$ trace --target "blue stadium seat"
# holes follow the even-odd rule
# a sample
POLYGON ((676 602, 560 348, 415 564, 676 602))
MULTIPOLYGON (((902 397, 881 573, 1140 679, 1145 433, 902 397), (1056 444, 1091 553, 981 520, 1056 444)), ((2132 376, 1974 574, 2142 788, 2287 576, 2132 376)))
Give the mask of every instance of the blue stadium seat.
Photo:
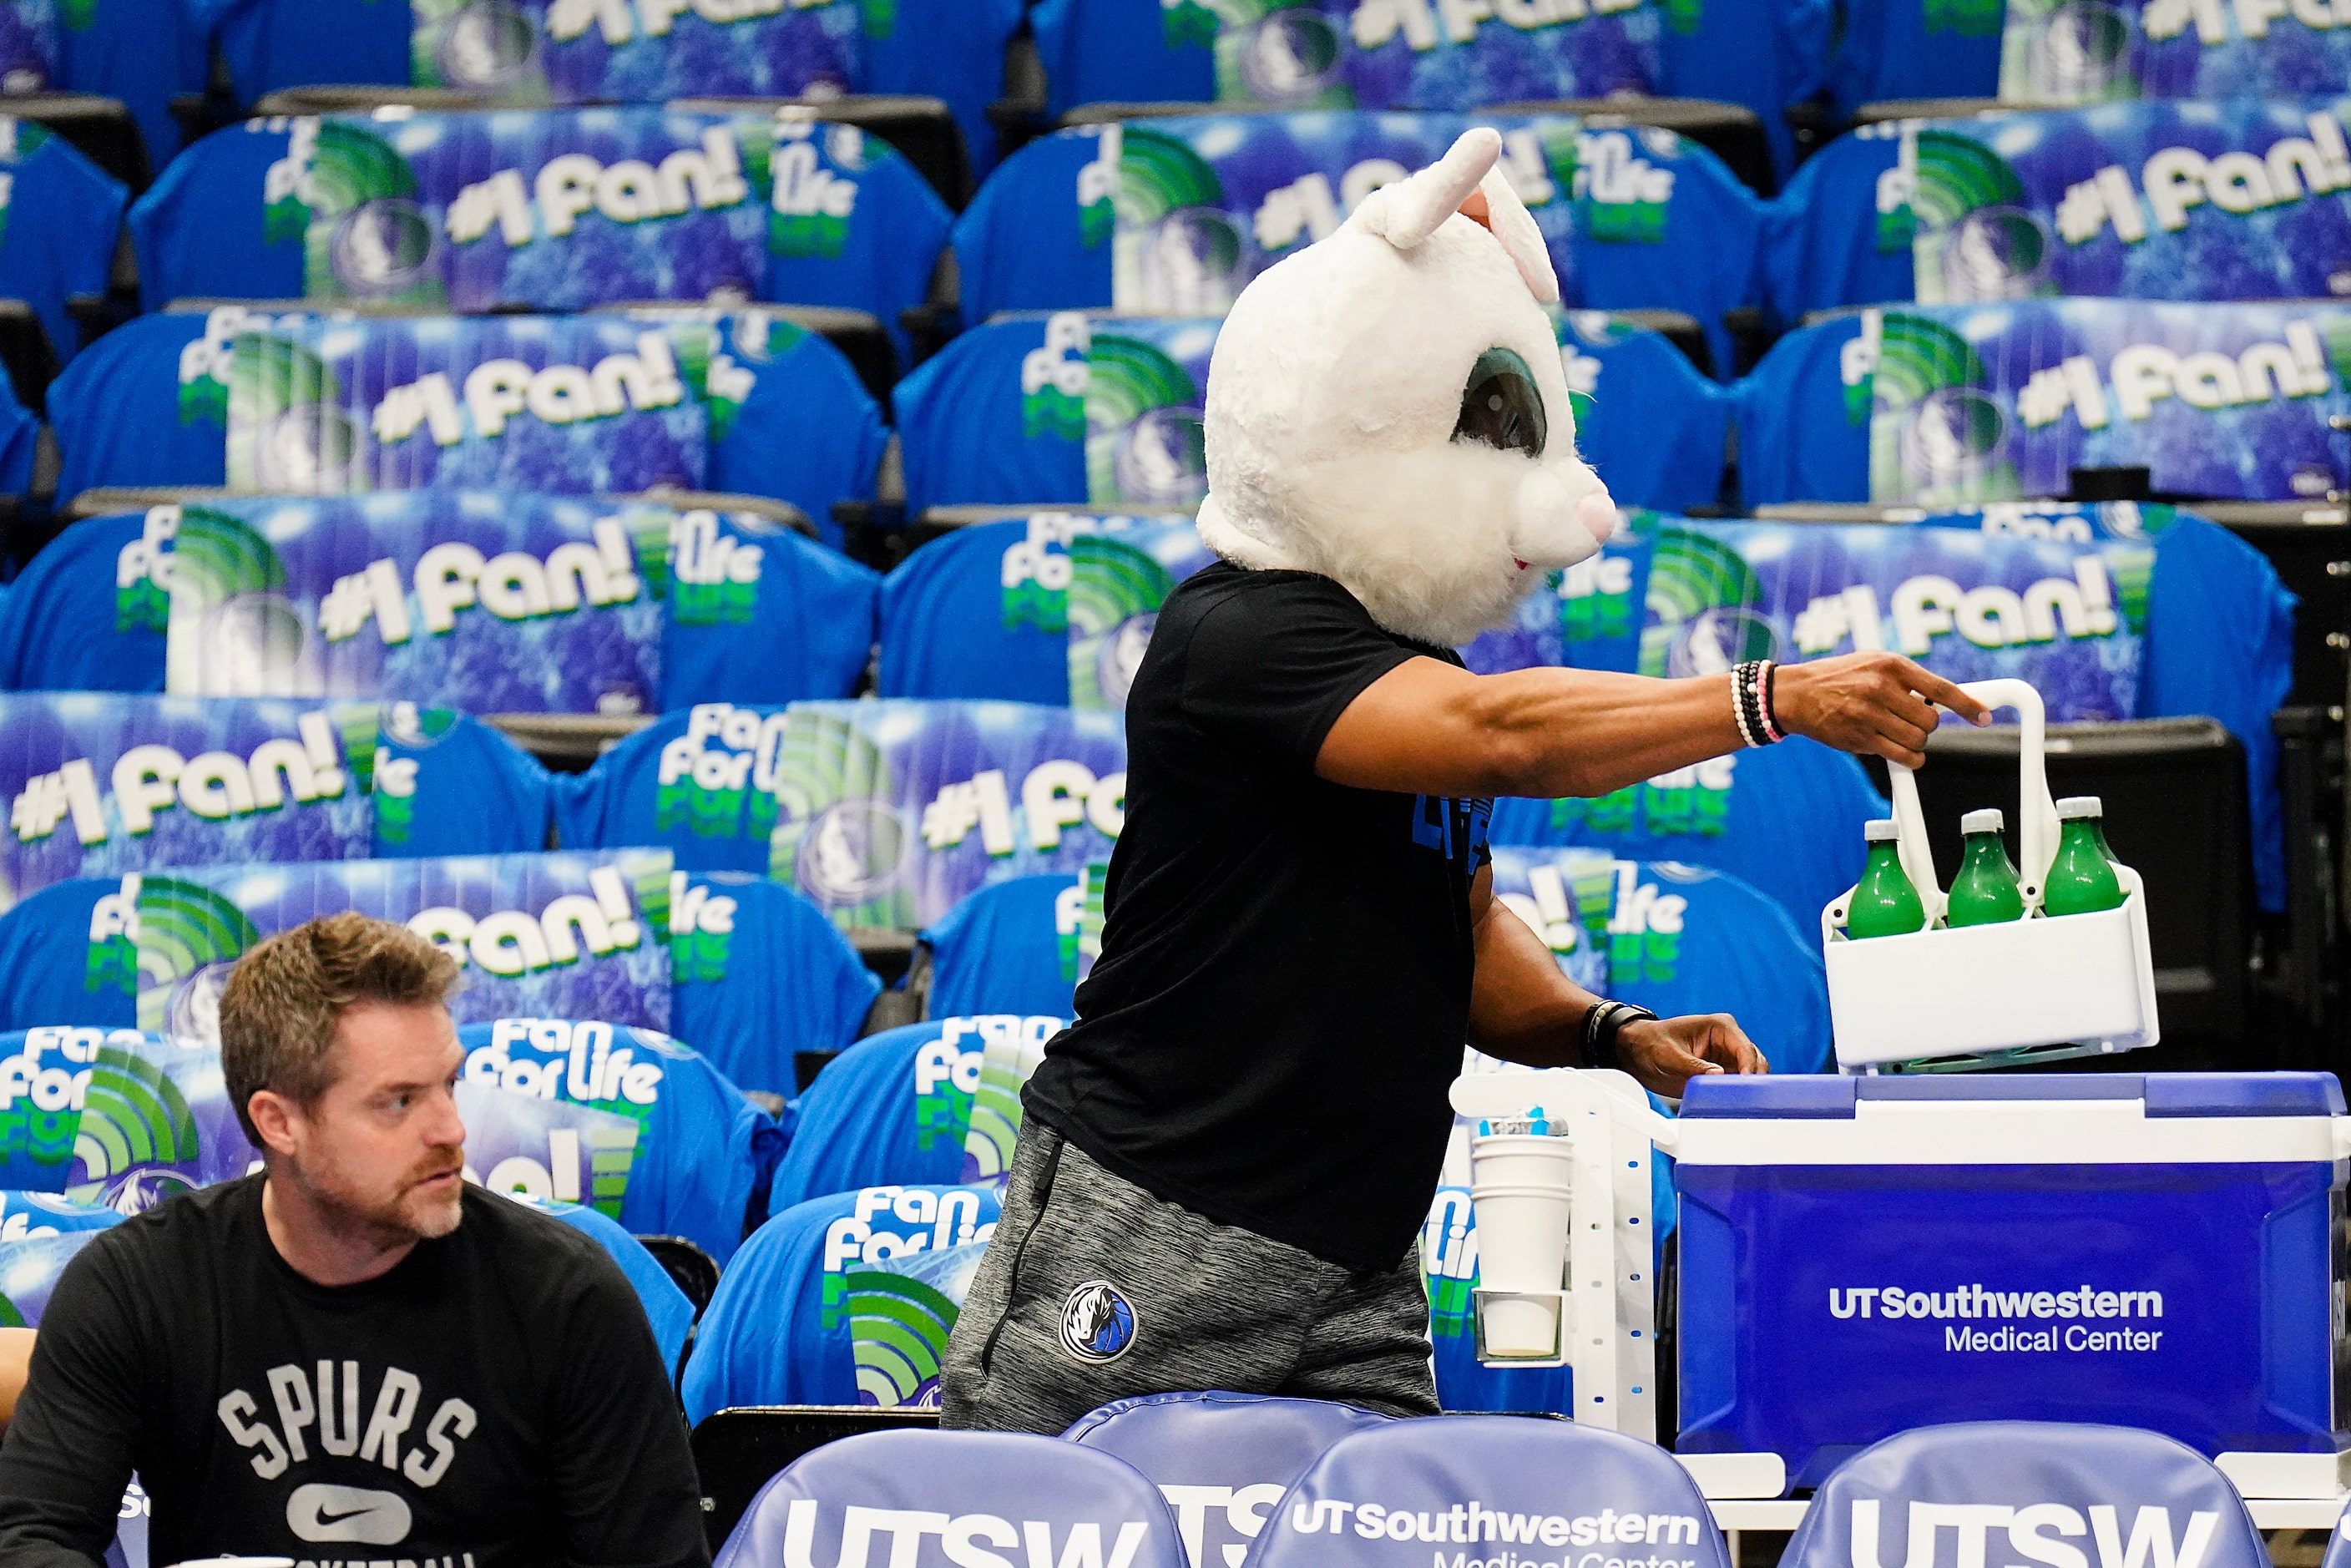
POLYGON ((701 1322, 681 1389, 688 1420, 696 1423, 720 1408, 757 1405, 920 1406, 937 1402, 937 1366, 982 1248, 995 1228, 1001 1203, 992 1188, 940 1185, 886 1185, 821 1196, 779 1213, 749 1237, 725 1272, 701 1322))
POLYGON ((1682 862, 1720 871, 1770 896, 1800 931, 1811 929, 1823 906, 1855 883, 1864 860, 1863 824, 1891 810, 1857 760, 1800 737, 1778 746, 1735 753, 1590 800, 1497 799, 1490 834, 1498 844, 1600 847, 1631 859, 1682 862))
MULTIPOLYGON (((1061 570, 1043 558, 1065 554, 1066 536, 1080 520, 1066 513, 1040 512, 1028 518, 972 524, 950 530, 917 547, 883 579, 880 593, 878 694, 885 697, 992 698, 1050 705, 1066 704, 1070 693, 1065 583, 1058 592, 1039 580, 1039 566, 1056 577, 1061 570)), ((952 347, 916 374, 925 374, 959 350, 952 347)))
POLYGON ((796 1087, 795 1053, 836 1051, 854 1040, 882 983, 820 910, 793 888, 761 876, 734 872, 674 872, 671 894, 672 1030, 737 1085, 792 1098, 796 1087))
MULTIPOLYGON (((1196 413, 1217 324, 1213 318, 1192 323, 1198 339, 1174 325, 1067 312, 1005 318, 965 332, 900 383, 893 392, 910 513, 938 505, 1056 503, 1136 510, 1197 500, 1206 480, 1161 495, 1139 493, 1117 465, 1121 437, 1109 427, 1149 434, 1160 421, 1196 413), (1195 387, 1191 404, 1168 391, 1187 382, 1195 387)), ((1623 505, 1678 508, 1717 501, 1731 405, 1725 390, 1703 376, 1668 340, 1651 329, 1593 310, 1562 313, 1555 328, 1575 408, 1577 446, 1623 505)))
POLYGON ((1064 1439, 1113 1455, 1137 1469, 1159 1487, 1172 1507, 1191 1568, 1242 1568, 1248 1551, 1299 1475, 1332 1443, 1353 1433, 1384 1424, 1393 1417, 1335 1402, 1219 1392, 1172 1392, 1117 1400, 1081 1417, 1061 1435, 1064 1439))
POLYGON ((461 312, 518 308, 569 311, 618 302, 703 300, 726 290, 754 300, 864 311, 891 329, 902 361, 909 350, 898 313, 924 301, 953 215, 923 177, 886 142, 851 124, 777 121, 758 112, 686 113, 641 107, 414 114, 392 123, 363 114, 254 120, 208 135, 174 161, 131 211, 144 302, 151 310, 182 298, 277 300, 369 297, 444 304, 461 312), (540 171, 554 158, 584 155, 612 164, 630 157, 659 167, 680 153, 697 161, 686 212, 614 224, 580 191, 581 212, 544 212, 534 199, 540 171), (384 224, 414 211, 443 238, 410 269, 388 278, 381 253, 325 241, 374 201, 384 224), (321 178, 327 190, 311 206, 271 193, 297 169, 321 178), (511 172, 518 185, 478 182, 484 168, 511 172))
POLYGON ((7 181, 5 209, 8 221, 0 230, 0 298, 23 299, 32 306, 59 365, 72 358, 80 346, 80 331, 67 311, 68 299, 78 295, 103 295, 107 290, 128 191, 68 141, 33 120, 0 117, 0 177, 7 181))
POLYGON ((154 584, 149 570, 177 519, 175 507, 82 519, 71 524, 36 554, 0 603, 0 690, 107 691, 162 693, 165 683, 165 633, 169 595, 154 584))
POLYGON ((1936 0, 1844 0, 1842 35, 1828 67, 1826 83, 1840 116, 1848 116, 1863 104, 1884 99, 1992 97, 1999 89, 2004 8, 1997 0, 1965 0, 1954 5, 1936 0))
POLYGON ((1915 297, 1914 222, 1908 200, 1899 185, 1900 125, 1891 122, 1863 126, 1827 143, 1808 159, 1770 209, 1760 250, 1763 305, 1770 324, 1782 330, 1794 327, 1812 312, 1851 306, 1907 301, 1915 297))
POLYGON ((79 828, 71 823, 72 788, 61 783, 57 823, 0 841, 0 898, 11 904, 32 891, 71 878, 332 852, 345 859, 417 859, 448 854, 511 852, 544 847, 549 816, 547 773, 494 729, 466 716, 402 704, 329 706, 285 699, 214 699, 100 693, 0 693, 0 716, 28 741, 0 763, 7 798, 78 759, 91 769, 79 828), (115 762, 136 747, 166 746, 182 762, 227 752, 263 758, 232 783, 215 774, 147 772, 148 807, 136 823, 112 788, 115 762))
MULTIPOLYGON (((944 1517, 946 1542, 982 1540, 1008 1549, 1025 1540, 1036 1543, 1039 1555, 1104 1552, 1123 1568, 1186 1568, 1181 1543, 1165 1502, 1147 1479, 1120 1460, 1048 1438, 1020 1434, 908 1431, 863 1434, 827 1445, 795 1462, 763 1489, 715 1560, 717 1568, 780 1568, 794 1560, 786 1540, 805 1541, 811 1530, 819 1552, 840 1553, 848 1531, 849 1509, 921 1509, 931 1518, 944 1517)), ((907 1568, 937 1568, 947 1557, 930 1557, 917 1543, 907 1568)))
POLYGON ((40 1026, 0 1037, 0 1057, 26 1084, 12 1112, 25 1131, 0 1154, 0 1182, 16 1190, 57 1193, 126 1215, 136 1214, 180 1192, 244 1176, 258 1158, 228 1103, 216 1044, 137 1031, 40 1026), (70 1087, 85 1068, 89 1075, 79 1107, 66 1100, 46 1109, 46 1084, 70 1087))
POLYGON ((987 886, 963 899, 944 917, 919 935, 931 954, 927 1012, 942 1018, 1001 1013, 1074 1017, 1074 990, 1087 967, 1079 951, 1079 927, 1085 890, 1084 875, 1052 874, 1018 878, 987 886))
POLYGON ((0 1030, 16 1030, 50 1023, 129 1030, 136 1027, 137 960, 135 947, 127 934, 128 912, 136 896, 124 897, 124 878, 77 878, 51 883, 0 914, 0 1030))
POLYGON ((1696 1568, 1728 1568, 1728 1552, 1696 1484, 1666 1449, 1598 1427, 1501 1416, 1465 1416, 1384 1424, 1338 1440, 1305 1471, 1270 1523, 1249 1561, 1265 1568, 1314 1568, 1343 1562, 1366 1568, 1417 1568, 1428 1552, 1425 1542, 1461 1534, 1465 1549, 1513 1556, 1501 1541, 1539 1542, 1542 1535, 1591 1536, 1596 1544, 1636 1533, 1696 1568))
MULTIPOLYGON (((304 491, 333 493, 352 487, 350 475, 308 466, 329 431, 374 431, 370 377, 352 367, 416 351, 426 342, 455 389, 481 363, 518 354, 555 367, 629 350, 646 331, 664 334, 681 379, 681 396, 649 382, 646 404, 617 418, 549 424, 524 413, 489 435, 473 420, 449 448, 413 432, 380 448, 370 434, 352 454, 362 465, 391 464, 370 487, 413 488, 415 481, 583 493, 639 491, 658 484, 769 497, 796 505, 825 532, 835 502, 870 497, 885 435, 878 408, 840 351, 820 337, 754 310, 714 315, 709 322, 634 321, 619 316, 368 319, 336 325, 307 311, 267 315, 228 305, 204 314, 146 316, 109 335, 53 383, 49 412, 61 454, 60 496, 100 486, 223 486, 238 479, 254 490, 305 478, 304 491), (248 475, 231 471, 227 375, 239 340, 272 368, 254 383, 256 407, 279 398, 288 404, 272 418, 316 435, 256 443, 248 475), (313 361, 322 350, 346 407, 303 400, 324 384, 289 367, 313 361)), ((408 405, 424 431, 428 397, 408 405)))
POLYGON ((1223 100, 1233 107, 1268 109, 1447 110, 1527 100, 1648 94, 1661 89, 1657 31, 1647 17, 1582 14, 1529 24, 1523 12, 1506 25, 1489 13, 1448 12, 1407 8, 1364 13, 1341 0, 1218 16, 1208 5, 1155 5, 1148 0, 1044 0, 1031 19, 1057 112, 1084 103, 1223 100))
POLYGON ((99 95, 123 102, 138 126, 150 170, 161 172, 180 149, 183 137, 170 107, 175 95, 203 92, 208 76, 210 14, 218 10, 224 0, 93 0, 89 5, 61 7, 61 86, 69 91, 99 95))
POLYGON ((564 785, 557 811, 562 841, 574 845, 671 844, 689 868, 763 872, 798 886, 845 926, 878 925, 916 932, 977 886, 1015 876, 1080 867, 1106 854, 1123 821, 1124 737, 1116 716, 1019 704, 895 701, 793 704, 786 710, 712 705, 666 716, 564 785))
MULTIPOLYGON (((48 390, 47 412, 61 461, 57 493, 61 503, 98 486, 220 486, 225 485, 227 405, 226 354, 230 339, 246 313, 233 308, 210 312, 141 316, 110 332, 69 363, 48 390)), ((0 488, 21 487, 22 480, 11 480, 5 423, 0 423, 0 488)), ((29 475, 30 436, 26 435, 24 463, 29 475)))
POLYGON ((872 658, 877 603, 883 584, 879 573, 790 529, 751 513, 697 510, 681 514, 673 526, 661 708, 670 712, 712 702, 766 704, 850 695, 872 658))
POLYGON ((621 1268, 643 1305, 665 1366, 678 1371, 695 1323, 695 1305, 659 1262, 622 1225, 591 1207, 514 1195, 514 1199, 544 1212, 596 1240, 621 1268))
MULTIPOLYGON (((1007 1015, 938 1019, 886 1031, 856 1043, 825 1066, 798 1103, 799 1123, 770 1187, 770 1216, 824 1195, 893 1183, 945 1183, 997 1174, 1007 1151, 999 1143, 1005 1130, 980 1116, 990 1047, 1000 1061, 1034 1056, 1067 1022, 1062 1017, 1007 1015)), ((1000 1091, 984 1097, 996 1113, 1017 1114, 1017 1087, 1008 1104, 1000 1091)))
POLYGON ((558 841, 567 848, 601 848, 643 844, 664 844, 686 871, 730 871, 765 875, 770 867, 770 838, 779 809, 775 790, 787 733, 787 709, 781 706, 708 703, 666 714, 603 754, 586 772, 554 779, 554 810, 558 841))
POLYGON ((1662 91, 1677 96, 1736 103, 1754 112, 1761 123, 1776 182, 1784 184, 1795 164, 1796 144, 1785 111, 1813 99, 1821 89, 1835 20, 1834 7, 1822 0, 1793 0, 1776 5, 1661 5, 1662 91))
POLYGON ((724 1266, 741 1242, 753 1195, 768 1179, 789 1135, 705 1058, 676 1040, 653 1030, 557 1019, 503 1019, 466 1024, 460 1031, 465 1078, 517 1092, 594 1106, 636 1118, 641 1127, 618 1219, 632 1234, 684 1236, 724 1266))
POLYGON ((1970 1529, 2005 1529, 2019 1552, 2062 1536, 2096 1540, 2119 1559, 2126 1541, 2158 1563, 2168 1547, 2210 1568, 2265 1568, 2268 1553, 2235 1489, 2207 1459, 2174 1438, 2146 1430, 2116 1427, 2002 1420, 1928 1427, 1892 1436, 1835 1463, 1824 1455, 1817 1463, 1827 1474, 1791 1473, 1793 1483, 1820 1488, 1786 1552, 1788 1568, 1845 1568, 1876 1553, 1881 1562, 1903 1551, 1900 1542, 1927 1538, 1922 1511, 1999 1502, 1970 1515, 1970 1529))
POLYGON ((1411 169, 1433 162, 1468 123, 1492 123, 1516 141, 1510 165, 1552 246, 1568 304, 1595 309, 1668 308, 1688 313, 1707 330, 1715 364, 1732 362, 1723 312, 1749 303, 1765 207, 1710 151, 1661 129, 1583 126, 1569 117, 1418 113, 1175 117, 1069 131, 1039 140, 1008 160, 957 222, 951 242, 958 261, 964 320, 977 324, 1003 310, 1088 308, 1166 314, 1228 297, 1278 254, 1345 214, 1334 195, 1368 160, 1384 159, 1411 169), (1228 271, 1196 280, 1190 304, 1160 287, 1139 260, 1120 274, 1113 255, 1143 245, 1140 230, 1119 239, 1119 224, 1140 225, 1151 206, 1230 236, 1228 271), (1552 179, 1540 150, 1543 137, 1575 139, 1578 175, 1571 187, 1552 179), (1317 192, 1312 212, 1298 203, 1293 187, 1317 192), (1120 219, 1110 198, 1120 188, 1131 191, 1120 219), (1261 249, 1258 235, 1290 236, 1261 249))
POLYGON ((22 497, 33 484, 41 420, 18 401, 4 369, 0 371, 0 496, 22 497))

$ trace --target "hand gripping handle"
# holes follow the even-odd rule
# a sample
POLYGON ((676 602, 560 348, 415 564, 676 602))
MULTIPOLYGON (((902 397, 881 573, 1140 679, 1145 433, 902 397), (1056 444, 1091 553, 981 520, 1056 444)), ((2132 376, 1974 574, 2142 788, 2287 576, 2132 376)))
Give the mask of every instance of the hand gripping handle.
MULTIPOLYGON (((2038 905, 2057 844, 2058 822, 2045 773, 2045 708, 2038 691, 2022 679, 2001 678, 1964 684, 1960 688, 1992 708, 2013 708, 2020 717, 2020 820, 2017 825, 2021 889, 2029 910, 2038 905)), ((1929 925, 1944 914, 1947 898, 1937 879, 1912 768, 1888 761, 1899 858, 1927 909, 1929 925)))

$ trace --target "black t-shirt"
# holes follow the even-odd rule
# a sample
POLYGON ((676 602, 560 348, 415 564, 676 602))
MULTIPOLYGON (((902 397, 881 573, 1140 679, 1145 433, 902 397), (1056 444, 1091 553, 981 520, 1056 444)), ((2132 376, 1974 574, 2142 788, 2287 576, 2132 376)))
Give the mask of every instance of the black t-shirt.
POLYGON ((1215 564, 1188 578, 1166 601, 1129 695, 1127 817, 1109 870, 1102 955, 1077 996, 1078 1022, 1053 1040, 1025 1093, 1026 1107, 1113 1172, 1217 1222, 1238 1225, 1352 1269, 1394 1268, 1425 1220, 1451 1123, 1446 1091, 1460 1069, 1474 965, 1468 889, 1486 853, 1490 803, 1345 788, 1316 777, 1315 759, 1332 724, 1364 689, 1416 655, 1460 664, 1455 653, 1383 632, 1346 590, 1323 576, 1215 564))
POLYGON ((0 1563, 85 1567, 102 1558, 133 1468, 152 1501, 149 1555, 157 1565, 231 1554, 289 1556, 299 1565, 388 1561, 454 1568, 587 1563, 633 1568, 707 1563, 696 1483, 683 1420, 644 1314, 623 1275, 593 1240, 555 1219, 469 1186, 459 1226, 371 1282, 327 1289, 296 1273, 267 1239, 257 1176, 176 1198, 98 1237, 68 1264, 45 1311, 29 1378, 0 1456, 0 1563))

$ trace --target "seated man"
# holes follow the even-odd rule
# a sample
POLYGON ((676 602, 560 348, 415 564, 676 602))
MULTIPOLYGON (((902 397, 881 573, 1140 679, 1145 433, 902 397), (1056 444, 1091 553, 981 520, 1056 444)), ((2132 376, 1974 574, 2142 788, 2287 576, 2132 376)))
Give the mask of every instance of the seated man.
POLYGON ((236 965, 220 999, 223 1064, 231 1101, 266 1166, 262 1173, 175 1198, 107 1232, 73 1260, 52 1295, 0 1461, 0 1562, 92 1568, 102 1559, 133 1469, 152 1499, 152 1560, 162 1564, 232 1554, 471 1564, 705 1565, 697 1488, 684 1428, 651 1331, 626 1279, 590 1236, 462 1181, 464 1133, 452 1093, 463 1056, 444 1002, 459 973, 454 960, 402 925, 340 914, 261 943, 236 965))

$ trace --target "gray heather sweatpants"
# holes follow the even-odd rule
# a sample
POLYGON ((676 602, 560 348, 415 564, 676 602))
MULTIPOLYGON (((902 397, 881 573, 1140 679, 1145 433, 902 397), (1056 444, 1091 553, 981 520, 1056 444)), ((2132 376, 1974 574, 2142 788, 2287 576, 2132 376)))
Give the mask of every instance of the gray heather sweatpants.
POLYGON ((1405 1416, 1437 1414, 1427 1312, 1416 1246, 1392 1269, 1356 1273, 1246 1229, 1216 1224, 1111 1174, 1048 1127, 1031 1120, 1018 1143, 1000 1218, 941 1362, 943 1426, 1059 1434, 1083 1414, 1114 1399, 1156 1392, 1210 1389, 1331 1399, 1405 1416))

